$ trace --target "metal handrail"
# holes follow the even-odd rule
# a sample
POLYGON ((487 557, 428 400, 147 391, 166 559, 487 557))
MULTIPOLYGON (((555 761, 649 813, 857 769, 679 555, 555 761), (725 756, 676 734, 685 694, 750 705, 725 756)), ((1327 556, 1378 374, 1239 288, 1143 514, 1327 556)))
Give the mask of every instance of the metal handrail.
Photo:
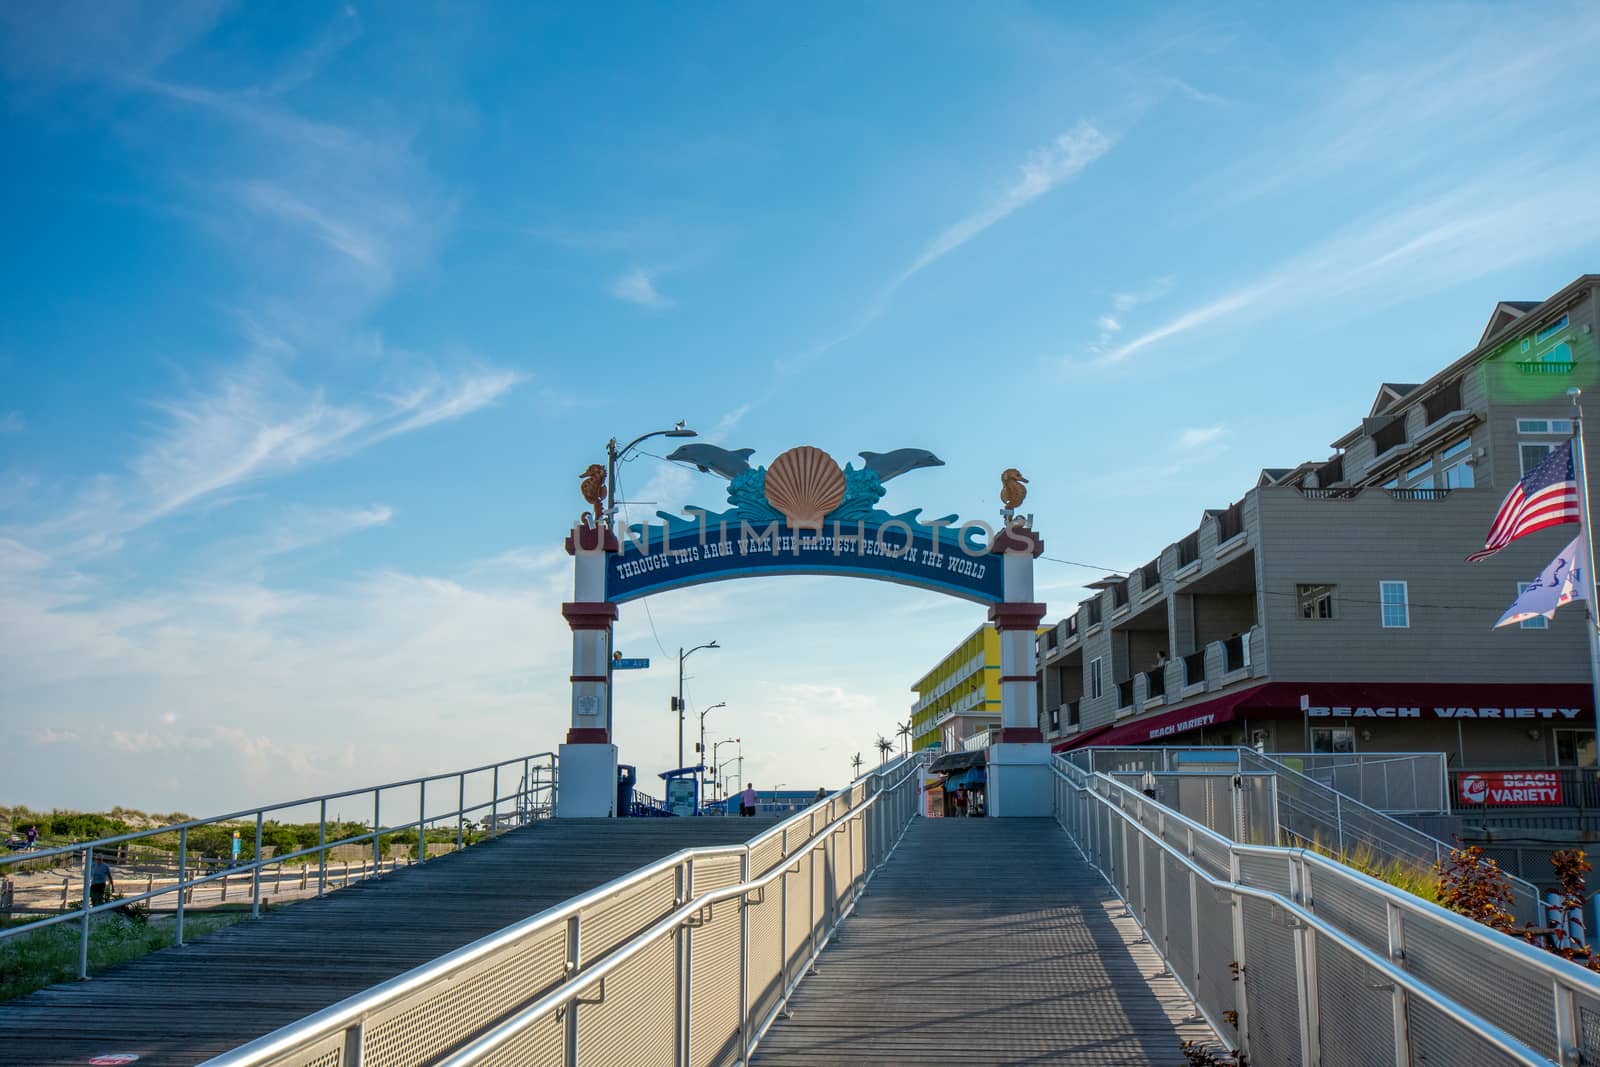
POLYGON ((520 823, 533 816, 532 797, 547 791, 552 810, 558 786, 558 756, 550 751, 459 770, 319 795, 60 846, 0 856, 0 878, 12 867, 81 853, 82 897, 79 910, 62 912, 14 927, 0 928, 0 941, 64 922, 81 923, 78 978, 87 978, 90 916, 170 894, 176 894, 174 944, 183 945, 186 907, 195 887, 249 874, 252 918, 260 915, 263 869, 276 866, 281 873, 284 863, 312 855, 319 856, 317 896, 327 892, 329 850, 342 845, 372 843, 374 874, 381 873, 381 839, 415 829, 418 842, 416 862, 426 862, 426 831, 430 825, 456 818, 456 847, 462 847, 467 816, 488 810, 490 837, 504 831, 500 819, 501 804, 510 804, 520 823), (176 879, 169 884, 97 904, 92 903, 92 859, 127 843, 177 832, 176 879), (202 827, 241 822, 253 817, 255 825, 252 859, 190 877, 189 831, 202 827), (269 858, 262 857, 263 836, 267 814, 319 805, 319 843, 269 858), (373 798, 372 830, 328 841, 326 836, 329 801, 369 795, 373 798), (385 826, 381 821, 383 792, 414 786, 419 789, 417 819, 385 826), (427 811, 427 784, 454 779, 458 783, 456 809, 429 815, 427 811), (486 772, 491 772, 490 799, 470 805, 466 804, 466 778, 486 772), (521 767, 523 776, 511 793, 501 794, 500 771, 509 767, 521 767), (536 780, 533 772, 549 769, 548 781, 536 780))
MULTIPOLYGON (((676 930, 719 902, 738 898, 742 900, 793 872, 799 860, 823 845, 834 834, 877 804, 879 797, 903 785, 912 773, 873 795, 832 822, 770 872, 701 895, 633 937, 627 944, 561 985, 449 1057, 438 1062, 437 1067, 474 1067, 552 1012, 565 1007, 648 948, 658 937, 676 930)), ((749 1044, 752 1051, 805 973, 804 966, 749 1044)), ((827 944, 834 929, 853 911, 855 899, 838 916, 812 955, 813 960, 827 944)), ((863 876, 870 880, 877 867, 863 876)), ((904 827, 894 843, 903 837, 904 827)))
MULTIPOLYGON (((621 898, 628 891, 682 865, 724 857, 742 857, 744 874, 739 884, 702 895, 739 895, 739 886, 752 886, 749 858, 761 843, 813 819, 813 809, 808 808, 742 845, 687 847, 528 917, 229 1052, 205 1061, 203 1067, 256 1067, 283 1062, 279 1058, 314 1049, 344 1033, 357 1032, 366 1020, 435 985, 447 988, 455 977, 498 954, 527 943, 538 936, 578 921, 583 911, 605 901, 621 898)), ((824 804, 843 799, 848 810, 808 838, 803 846, 754 879, 761 886, 791 870, 793 864, 876 805, 877 798, 903 785, 916 770, 854 804, 850 801, 857 787, 905 762, 903 757, 833 793, 824 804)), ((635 945, 649 943, 642 932, 586 968, 574 968, 558 990, 575 983, 573 998, 622 963, 611 961, 635 945)), ((655 920, 650 929, 702 910, 690 902, 655 920)), ((923 760, 914 755, 909 759, 919 767, 923 760)), ((746 893, 758 891, 759 886, 742 890, 746 893)), ((352 1047, 361 1047, 357 1036, 352 1047)))
MULTIPOLYGON (((1466 938, 1499 957, 1488 965, 1503 973, 1513 962, 1528 967, 1552 983, 1555 1033, 1546 1036, 1562 1048, 1562 1063, 1579 1061, 1567 1056, 1574 1043, 1573 1005, 1576 995, 1600 1001, 1600 980, 1581 966, 1454 913, 1313 851, 1237 843, 1156 802, 1107 773, 1090 773, 1064 759, 1052 762, 1053 772, 1072 789, 1089 794, 1175 859, 1217 888, 1267 901, 1305 921, 1394 981, 1508 1054, 1532 1063, 1549 1064, 1551 1059, 1404 969, 1405 952, 1394 944, 1394 929, 1404 929, 1402 943, 1421 950, 1426 936, 1440 927, 1466 938), (1399 953, 1391 961, 1382 958, 1327 916, 1318 914, 1308 868, 1339 877, 1383 907, 1390 918, 1390 951, 1399 953), (1240 883, 1240 856, 1283 860, 1290 865, 1292 899, 1272 890, 1240 883), (1195 840, 1203 838, 1230 857, 1230 880, 1221 879, 1192 860, 1195 840), (1181 829, 1188 839, 1190 855, 1186 855, 1134 813, 1155 808, 1161 826, 1181 829), (1090 787, 1098 781, 1107 793, 1090 787), (1405 925, 1405 915, 1420 921, 1405 925)), ((1115 877, 1090 857, 1125 901, 1137 922, 1140 917, 1115 877)), ((1200 998, 1184 975, 1178 977, 1203 1013, 1200 998)), ((1091 852, 1064 823, 1086 856, 1091 852)), ((1166 956, 1158 938, 1151 936, 1152 943, 1166 956)))
MULTIPOLYGON (((1053 763, 1052 770, 1072 788, 1096 800, 1123 820, 1124 825, 1148 840, 1213 890, 1268 903, 1329 938, 1394 984, 1424 999, 1432 1006, 1518 1062, 1533 1067, 1545 1067, 1550 1061, 1493 1023, 1451 1001, 1436 990, 1353 939, 1331 923, 1280 894, 1214 876, 1137 819, 1129 817, 1125 809, 1078 782, 1053 763)), ((1128 912, 1165 960, 1166 954, 1130 904, 1128 912)), ((1204 1009, 1187 976, 1172 972, 1203 1014, 1204 1009)), ((1212 833, 1175 812, 1168 816, 1187 829, 1199 833, 1212 833)), ((1234 846, 1238 848, 1280 853, 1299 850, 1270 849, 1264 846, 1234 846)), ((1304 1062, 1314 1063, 1317 1050, 1305 1049, 1304 1062)), ((1107 877, 1108 884, 1122 896, 1115 880, 1107 877)), ((1221 1031, 1216 1021, 1207 1018, 1213 1029, 1221 1031)), ((1302 1029, 1302 1044, 1310 1038, 1302 1029)), ((1086 859, 1095 862, 1081 847, 1086 859)))

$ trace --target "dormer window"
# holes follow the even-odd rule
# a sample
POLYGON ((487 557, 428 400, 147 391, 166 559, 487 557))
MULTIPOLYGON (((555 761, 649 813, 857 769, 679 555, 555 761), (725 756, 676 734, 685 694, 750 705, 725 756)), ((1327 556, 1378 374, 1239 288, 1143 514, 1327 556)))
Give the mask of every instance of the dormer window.
POLYGON ((1430 425, 1454 412, 1462 409, 1461 384, 1460 379, 1456 379, 1433 393, 1424 402, 1425 422, 1430 425))
POLYGON ((1393 448, 1406 443, 1407 439, 1405 419, 1403 415, 1397 417, 1371 435, 1374 445, 1375 454, 1379 455, 1393 448))

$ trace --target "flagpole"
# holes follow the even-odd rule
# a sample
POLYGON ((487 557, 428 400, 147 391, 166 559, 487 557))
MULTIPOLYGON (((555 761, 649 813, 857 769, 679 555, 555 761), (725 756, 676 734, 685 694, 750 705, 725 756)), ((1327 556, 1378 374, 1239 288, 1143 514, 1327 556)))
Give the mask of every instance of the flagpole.
POLYGON ((1584 553, 1583 566, 1586 572, 1586 638, 1589 650, 1591 681, 1591 694, 1596 716, 1597 736, 1600 736, 1600 613, 1600 592, 1597 592, 1587 479, 1587 468, 1584 443, 1584 428, 1581 401, 1582 390, 1574 385, 1566 391, 1573 404, 1574 418, 1573 448, 1581 521, 1581 545, 1584 553))

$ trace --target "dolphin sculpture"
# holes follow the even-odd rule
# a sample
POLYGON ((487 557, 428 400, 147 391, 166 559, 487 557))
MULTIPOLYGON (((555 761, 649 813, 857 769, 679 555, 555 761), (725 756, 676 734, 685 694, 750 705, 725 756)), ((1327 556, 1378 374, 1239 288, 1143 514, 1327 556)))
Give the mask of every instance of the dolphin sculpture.
POLYGON ((751 469, 747 459, 756 451, 749 448, 729 450, 710 444, 697 443, 678 447, 665 458, 670 461, 690 463, 703 473, 713 473, 730 480, 751 469))
POLYGON ((916 448, 902 448, 885 453, 880 453, 864 451, 859 453, 865 462, 865 468, 877 474, 880 483, 885 482, 894 477, 915 469, 945 465, 943 461, 928 450, 916 448))

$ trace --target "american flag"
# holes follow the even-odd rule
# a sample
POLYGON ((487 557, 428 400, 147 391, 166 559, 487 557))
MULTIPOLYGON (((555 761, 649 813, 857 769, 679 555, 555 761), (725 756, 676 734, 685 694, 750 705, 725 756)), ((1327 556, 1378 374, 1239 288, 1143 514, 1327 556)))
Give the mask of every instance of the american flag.
POLYGON ((1495 554, 1516 538, 1553 526, 1581 521, 1571 440, 1553 450, 1511 489, 1493 520, 1484 549, 1467 557, 1468 562, 1480 561, 1495 554))

